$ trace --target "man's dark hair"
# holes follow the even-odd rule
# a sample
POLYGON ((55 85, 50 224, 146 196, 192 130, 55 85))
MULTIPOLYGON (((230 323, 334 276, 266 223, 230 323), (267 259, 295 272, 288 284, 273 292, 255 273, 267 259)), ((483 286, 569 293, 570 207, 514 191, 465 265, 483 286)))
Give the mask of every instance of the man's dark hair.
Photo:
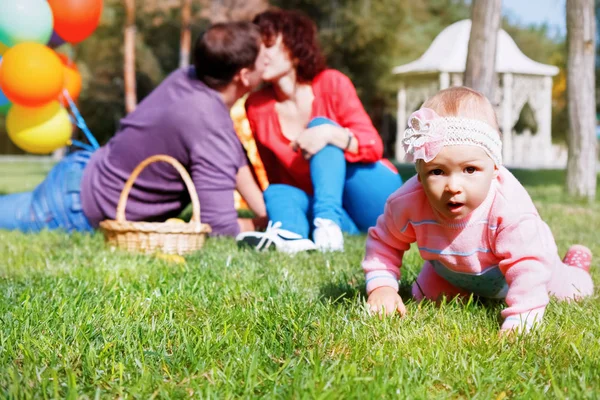
POLYGON ((250 22, 231 22, 227 23, 217 23, 208 28, 197 40, 194 47, 193 56, 197 77, 208 86, 214 89, 218 89, 229 84, 237 72, 244 68, 253 68, 260 49, 261 39, 258 27, 250 22))

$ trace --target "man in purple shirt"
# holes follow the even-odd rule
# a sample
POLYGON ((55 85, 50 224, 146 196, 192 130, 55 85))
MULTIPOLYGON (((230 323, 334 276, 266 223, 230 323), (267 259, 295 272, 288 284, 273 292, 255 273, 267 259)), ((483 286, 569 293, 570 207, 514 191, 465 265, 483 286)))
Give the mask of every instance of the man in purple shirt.
MULTIPOLYGON (((122 121, 119 131, 107 144, 94 152, 80 151, 68 156, 53 168, 46 179, 32 192, 14 194, 0 197, 0 229, 16 229, 27 231, 58 228, 83 231, 94 229, 103 219, 115 219, 117 203, 125 182, 135 167, 147 157, 157 154, 171 155, 185 166, 193 180, 200 200, 202 222, 211 225, 213 234, 235 236, 241 231, 254 229, 248 220, 238 219, 234 204, 233 191, 237 188, 258 217, 267 217, 261 191, 252 177, 244 150, 235 132, 229 109, 237 100, 259 84, 265 63, 264 50, 258 30, 253 24, 245 22, 214 24, 197 40, 194 50, 194 67, 173 72, 122 121)), ((146 168, 135 182, 127 202, 126 215, 129 221, 161 221, 178 215, 190 200, 181 176, 167 163, 154 163, 146 168)))

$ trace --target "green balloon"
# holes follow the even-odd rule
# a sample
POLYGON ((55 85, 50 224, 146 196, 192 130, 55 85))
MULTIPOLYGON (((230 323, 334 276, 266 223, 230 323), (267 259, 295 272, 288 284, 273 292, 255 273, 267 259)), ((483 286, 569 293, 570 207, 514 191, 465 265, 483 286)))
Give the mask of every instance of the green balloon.
POLYGON ((2 115, 6 116, 8 112, 12 105, 12 103, 6 103, 8 104, 1 105, 0 108, 0 115, 2 115))
MULTIPOLYGON (((0 90, 0 115, 5 115, 8 111, 12 104, 2 91, 1 87, 0 90)), ((1 55, 0 58, 0 64, 2 60, 2 59, 1 55)))
POLYGON ((53 28, 53 15, 50 6, 46 0, 0 0, 0 42, 10 47, 23 42, 37 42, 45 45, 48 41, 52 34, 53 28))

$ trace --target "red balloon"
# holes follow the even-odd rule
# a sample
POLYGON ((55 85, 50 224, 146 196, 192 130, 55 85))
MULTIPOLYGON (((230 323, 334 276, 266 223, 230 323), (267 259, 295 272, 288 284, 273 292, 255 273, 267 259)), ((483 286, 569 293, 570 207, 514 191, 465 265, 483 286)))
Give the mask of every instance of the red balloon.
POLYGON ((103 0, 47 0, 52 10, 54 18, 54 30, 61 38, 67 42, 74 43, 80 42, 89 36, 98 26, 103 6, 103 0))

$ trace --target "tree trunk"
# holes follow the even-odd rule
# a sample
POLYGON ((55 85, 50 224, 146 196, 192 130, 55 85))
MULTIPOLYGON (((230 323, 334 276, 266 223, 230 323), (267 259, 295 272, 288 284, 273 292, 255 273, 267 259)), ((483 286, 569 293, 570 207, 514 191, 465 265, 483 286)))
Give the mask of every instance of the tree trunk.
POLYGON ((181 28, 180 47, 180 60, 179 64, 181 68, 185 68, 189 66, 191 45, 191 0, 182 0, 181 10, 182 24, 181 28))
POLYGON ((594 0, 567 0, 566 4, 568 52, 568 63, 567 88, 569 123, 568 141, 569 147, 567 169, 567 190, 570 195, 586 198, 591 201, 595 200, 597 174, 596 169, 597 145, 595 133, 595 77, 594 73, 595 51, 595 31, 594 0))
POLYGON ((126 16, 126 20, 124 44, 124 72, 125 100, 126 112, 129 113, 135 109, 137 101, 136 90, 135 59, 135 38, 136 34, 135 17, 135 0, 125 0, 126 16))
POLYGON ((471 21, 472 21, 464 79, 465 85, 483 93, 489 100, 493 102, 493 95, 495 83, 495 67, 497 40, 501 14, 501 0, 472 0, 471 21))

